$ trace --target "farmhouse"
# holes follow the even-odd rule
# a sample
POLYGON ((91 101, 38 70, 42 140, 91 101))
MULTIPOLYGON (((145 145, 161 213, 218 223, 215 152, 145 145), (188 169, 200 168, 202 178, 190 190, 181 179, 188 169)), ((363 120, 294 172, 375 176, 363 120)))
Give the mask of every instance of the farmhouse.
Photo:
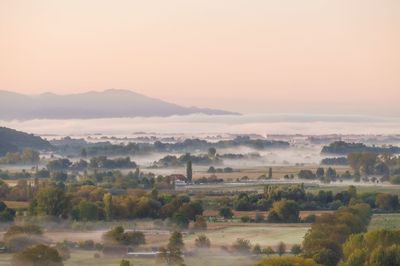
POLYGON ((182 185, 186 185, 189 181, 186 176, 179 174, 173 174, 168 176, 167 175, 168 184, 177 186, 182 185))

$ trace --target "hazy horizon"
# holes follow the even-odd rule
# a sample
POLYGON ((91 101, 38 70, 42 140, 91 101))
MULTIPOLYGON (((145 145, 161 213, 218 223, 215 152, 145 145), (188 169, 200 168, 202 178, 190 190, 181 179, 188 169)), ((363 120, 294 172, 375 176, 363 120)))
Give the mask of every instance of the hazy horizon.
POLYGON ((212 115, 192 114, 182 116, 178 115, 166 117, 109 118, 87 119, 41 119, 0 121, 1 125, 23 131, 40 135, 78 136, 99 133, 109 135, 129 136, 136 132, 156 132, 160 134, 192 134, 196 136, 200 134, 287 134, 321 135, 328 134, 358 134, 363 135, 374 134, 387 135, 391 134, 398 135, 400 131, 400 118, 391 118, 360 116, 344 116, 293 114, 270 115, 264 114, 251 114, 239 116, 231 115, 212 115))
POLYGON ((400 49, 400 2, 394 0, 308 1, 254 1, 250 3, 242 0, 228 1, 148 1, 144 2, 128 1, 56 1, 45 0, 37 2, 11 1, 5 0, 0 2, 0 58, 0 89, 27 94, 50 92, 61 94, 103 90, 113 88, 131 90, 142 94, 185 106, 195 106, 224 109, 244 113, 294 113, 376 115, 399 116, 400 112, 397 101, 400 97, 400 49))

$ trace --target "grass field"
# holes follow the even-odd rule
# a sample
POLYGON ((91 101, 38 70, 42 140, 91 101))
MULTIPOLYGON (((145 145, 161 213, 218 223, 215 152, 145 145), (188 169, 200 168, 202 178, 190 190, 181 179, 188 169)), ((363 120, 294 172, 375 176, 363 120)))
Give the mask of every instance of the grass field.
MULTIPOLYGON (((226 251, 238 238, 250 240, 251 244, 260 244, 262 248, 270 246, 274 248, 281 241, 287 244, 288 249, 294 244, 300 244, 309 228, 307 224, 256 224, 229 222, 222 222, 220 223, 209 223, 208 230, 203 233, 211 240, 211 249, 205 253, 185 257, 185 263, 189 266, 200 266, 204 265, 211 266, 235 266, 252 265, 257 258, 251 257, 233 255, 226 251)), ((118 265, 122 257, 104 257, 102 253, 98 252, 102 258, 94 258, 95 251, 71 250, 71 258, 64 263, 65 266, 79 265, 82 266, 112 266, 118 265)), ((101 243, 104 230, 96 230, 94 231, 59 231, 45 232, 45 236, 53 242, 60 242, 66 239, 74 241, 93 240, 101 243)), ((145 232, 146 240, 147 244, 141 248, 148 250, 155 247, 166 246, 171 232, 163 230, 150 230, 145 232)), ((200 232, 194 233, 184 233, 183 239, 185 244, 185 248, 189 251, 197 250, 195 246, 195 240, 200 232)), ((129 258, 135 266, 142 265, 158 265, 156 259, 152 258, 129 258)), ((0 266, 6 265, 10 265, 11 254, 0 254, 0 266)))
MULTIPOLYGON (((97 243, 101 243, 103 234, 109 230, 96 230, 92 231, 59 231, 45 232, 45 236, 54 242, 61 242, 65 240, 73 241, 75 242, 79 242, 87 240, 92 240, 97 243)), ((153 247, 153 246, 157 247, 162 244, 167 242, 171 232, 164 230, 153 230, 145 231, 141 230, 144 232, 146 240, 146 247, 153 247)))
POLYGON ((368 229, 371 230, 378 229, 399 230, 400 230, 400 213, 392 213, 390 214, 374 214, 371 221, 368 229))
MULTIPOLYGON (((212 266, 244 266, 253 264, 255 260, 251 258, 243 256, 234 256, 227 254, 220 254, 211 252, 207 252, 207 254, 200 254, 193 256, 189 256, 185 257, 185 263, 189 266, 205 266, 203 265, 212 266)), ((78 251, 71 254, 71 258, 64 263, 65 266, 73 266, 77 265, 84 266, 90 266, 94 265, 99 266, 117 266, 122 258, 118 257, 103 257, 96 259, 93 257, 95 252, 85 251, 78 251)), ((152 258, 124 258, 130 261, 133 265, 138 266, 153 266, 159 265, 156 259, 152 258)))
MULTIPOLYGON (((244 256, 235 256, 228 254, 208 252, 205 254, 198 254, 194 256, 188 256, 184 258, 186 265, 191 266, 242 266, 251 265, 255 262, 257 258, 246 257, 244 256)), ((71 257, 64 262, 64 266, 77 266, 75 265, 84 266, 118 266, 122 258, 123 257, 106 257, 102 255, 100 258, 94 258, 95 251, 74 251, 71 252, 71 257)), ((159 264, 155 258, 124 258, 131 262, 134 266, 155 266, 159 264)), ((9 266, 12 255, 10 254, 0 254, 0 266, 9 266)))
MULTIPOLYGON (((262 247, 273 246, 271 247, 277 246, 279 242, 283 242, 290 246, 294 244, 300 244, 303 240, 305 234, 309 228, 307 225, 297 224, 285 224, 287 225, 279 224, 232 224, 232 225, 213 230, 207 230, 204 234, 210 239, 212 247, 229 247, 239 238, 250 240, 251 244, 258 244, 262 247)), ((194 241, 200 233, 195 234, 191 234, 184 237, 185 244, 189 247, 194 247, 194 241)))
MULTIPOLYGON (((242 238, 250 240, 254 244, 259 244, 263 247, 276 245, 282 241, 289 245, 301 243, 304 236, 309 228, 309 224, 273 224, 257 223, 219 222, 221 223, 208 223, 208 230, 204 232, 210 239, 212 246, 217 248, 224 247, 229 247, 238 238, 242 238)), ((78 231, 69 231, 50 231, 45 233, 45 236, 53 242, 61 242, 66 239, 77 242, 91 239, 96 242, 102 242, 102 235, 108 230, 78 231)), ((144 248, 149 248, 159 247, 167 244, 170 232, 166 230, 142 230, 146 238, 146 244, 144 248)), ((189 248, 194 248, 194 240, 201 233, 184 233, 184 239, 185 245, 189 248)))

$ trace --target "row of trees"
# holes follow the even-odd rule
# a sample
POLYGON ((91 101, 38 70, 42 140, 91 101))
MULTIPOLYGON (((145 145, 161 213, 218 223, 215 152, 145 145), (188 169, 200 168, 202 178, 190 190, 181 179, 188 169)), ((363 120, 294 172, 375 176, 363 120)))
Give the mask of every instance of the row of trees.
POLYGON ((361 175, 377 175, 382 176, 386 181, 389 176, 400 175, 400 156, 396 156, 389 154, 380 154, 369 152, 356 152, 348 154, 347 158, 349 164, 356 174, 361 175))
POLYGON ((298 174, 298 178, 302 179, 306 179, 313 180, 318 179, 325 182, 335 181, 339 178, 347 179, 351 177, 350 173, 347 172, 340 176, 339 176, 334 168, 330 167, 329 167, 325 170, 324 168, 320 167, 316 170, 315 174, 313 171, 309 170, 300 170, 298 174))
POLYGON ((400 147, 392 146, 384 146, 380 147, 373 145, 375 146, 368 146, 362 143, 350 143, 343 141, 336 141, 324 147, 323 147, 321 151, 322 154, 332 154, 347 155, 351 153, 364 153, 366 152, 378 154, 396 154, 400 153, 400 147))
POLYGON ((21 164, 25 165, 25 164, 29 165, 38 164, 40 160, 40 153, 30 148, 27 148, 22 151, 14 152, 10 152, 5 155, 5 156, 0 158, 0 164, 14 165, 21 164))
POLYGON ((205 140, 197 139, 186 139, 182 141, 177 141, 173 138, 165 142, 159 141, 158 140, 153 143, 149 143, 151 139, 147 139, 149 142, 140 142, 136 143, 132 142, 125 144, 113 144, 109 142, 89 143, 83 140, 72 139, 69 137, 59 140, 54 140, 51 142, 55 145, 57 152, 63 154, 83 157, 90 156, 101 156, 144 155, 155 152, 160 153, 167 153, 165 152, 175 153, 193 151, 201 151, 208 152, 208 155, 212 156, 216 156, 216 149, 232 148, 244 146, 254 148, 260 150, 267 149, 280 148, 282 149, 289 148, 289 143, 285 141, 281 141, 258 139, 252 139, 246 136, 239 136, 232 140, 222 140, 215 142, 209 142, 205 140))
POLYGON ((369 204, 371 208, 378 209, 382 211, 395 211, 399 209, 399 200, 397 195, 392 195, 388 193, 376 193, 372 192, 357 194, 356 186, 351 186, 346 190, 335 193, 328 191, 321 190, 316 193, 306 192, 304 185, 268 185, 264 187, 264 193, 241 193, 238 195, 231 198, 224 203, 226 207, 230 207, 238 211, 255 211, 253 210, 265 211, 272 210, 275 203, 283 200, 287 201, 283 204, 285 205, 289 204, 299 210, 307 210, 326 209, 335 210, 350 203, 351 199, 356 199, 362 202, 369 204))
POLYGON ((89 168, 94 169, 130 169, 138 167, 135 162, 131 161, 130 157, 110 159, 105 156, 100 156, 91 158, 89 162, 85 160, 81 159, 81 160, 75 162, 71 162, 69 159, 65 158, 56 159, 49 162, 46 167, 49 171, 53 172, 73 170, 74 171, 83 171, 89 168))
POLYGON ((202 215, 203 209, 201 201, 192 201, 187 195, 177 196, 169 193, 159 194, 156 189, 149 193, 143 190, 134 190, 125 195, 112 195, 102 188, 94 186, 68 186, 63 190, 49 183, 47 186, 41 187, 33 198, 29 207, 29 213, 32 215, 48 215, 85 221, 108 220, 143 218, 159 218, 164 219, 168 218, 175 224, 183 228, 187 228, 190 221, 195 221, 197 216, 202 215))
MULTIPOLYGON (((168 218, 174 223, 184 228, 188 226, 190 221, 195 221, 197 216, 202 214, 203 204, 199 201, 191 201, 189 196, 182 195, 178 196, 167 193, 159 194, 156 188, 150 193, 140 189, 117 190, 114 188, 110 188, 88 184, 70 183, 66 185, 62 182, 36 181, 38 182, 31 183, 26 180, 20 180, 15 187, 9 187, 4 183, 0 188, 0 199, 15 200, 31 200, 29 211, 30 215, 45 215, 56 216, 65 218, 69 217, 75 220, 86 221, 145 218, 168 218)), ((249 211, 256 210, 265 211, 269 210, 268 221, 273 222, 298 222, 298 211, 303 210, 328 209, 335 210, 355 200, 366 203, 372 208, 381 211, 396 211, 400 208, 398 196, 385 193, 366 193, 358 194, 354 186, 350 186, 349 189, 334 194, 332 191, 320 191, 316 193, 306 192, 303 185, 291 185, 285 186, 267 185, 262 194, 256 193, 240 193, 239 195, 220 199, 215 202, 221 206, 240 211, 249 211)), ((5 210, 3 218, 13 217, 9 210, 5 210)), ((224 218, 230 215, 223 214, 224 218)))
MULTIPOLYGON (((30 201, 34 196, 41 185, 39 184, 53 183, 61 189, 65 189, 67 187, 72 187, 76 188, 84 186, 97 186, 116 194, 122 194, 126 193, 126 190, 138 188, 149 189, 155 188, 160 189, 174 189, 167 176, 156 176, 150 172, 145 174, 137 168, 135 171, 124 174, 120 171, 116 170, 112 171, 101 171, 85 172, 81 175, 76 173, 56 172, 50 172, 46 169, 37 170, 33 175, 24 171, 24 178, 18 180, 17 185, 12 187, 7 185, 4 181, 0 180, 0 200, 3 199, 17 201, 30 201), (35 176, 34 179, 30 177, 35 176)), ((0 170, 0 177, 2 173, 0 170)))

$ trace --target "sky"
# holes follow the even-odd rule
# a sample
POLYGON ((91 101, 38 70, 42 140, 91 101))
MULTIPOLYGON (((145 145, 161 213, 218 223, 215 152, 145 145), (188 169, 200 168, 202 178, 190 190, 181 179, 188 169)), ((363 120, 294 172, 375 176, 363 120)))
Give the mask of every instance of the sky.
POLYGON ((400 116, 400 1, 396 0, 207 0, 148 0, 144 1, 122 0, 41 0, 33 1, 11 0, 0 0, 0 89, 29 94, 48 92, 63 94, 114 88, 132 90, 149 96, 184 105, 218 108, 245 113, 285 113, 372 114, 392 116, 400 116))

